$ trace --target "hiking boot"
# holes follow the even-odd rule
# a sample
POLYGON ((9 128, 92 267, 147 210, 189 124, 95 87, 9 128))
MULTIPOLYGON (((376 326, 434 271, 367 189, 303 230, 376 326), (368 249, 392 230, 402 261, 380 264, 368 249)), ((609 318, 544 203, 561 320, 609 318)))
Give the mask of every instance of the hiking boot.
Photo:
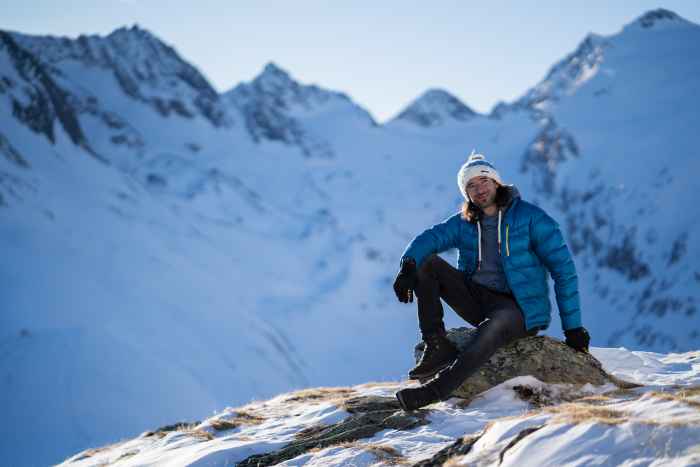
POLYGON ((396 396, 402 409, 407 412, 441 401, 440 395, 435 387, 429 384, 418 387, 412 388, 407 388, 397 391, 396 396))
POLYGON ((458 352, 454 344, 448 340, 445 334, 433 334, 424 337, 425 348, 420 360, 416 366, 409 371, 409 379, 414 379, 425 380, 451 364, 457 358, 458 352))

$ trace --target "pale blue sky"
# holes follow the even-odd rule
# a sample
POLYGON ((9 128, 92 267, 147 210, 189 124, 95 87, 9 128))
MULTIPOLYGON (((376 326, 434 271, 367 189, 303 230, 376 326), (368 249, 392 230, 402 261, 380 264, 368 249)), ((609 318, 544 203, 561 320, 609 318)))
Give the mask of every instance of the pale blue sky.
POLYGON ((382 122, 392 117, 426 89, 436 87, 447 89, 477 111, 488 112, 498 100, 513 100, 541 79, 553 63, 572 51, 589 31, 607 35, 615 33, 647 10, 664 7, 696 23, 700 23, 700 1, 616 1, 418 1, 239 1, 209 0, 191 1, 169 0, 36 0, 14 1, 0 0, 0 28, 28 33, 76 36, 82 33, 106 34, 120 26, 138 24, 161 38, 201 71, 219 91, 227 90, 239 82, 252 79, 271 60, 288 71, 299 81, 345 92, 382 122))

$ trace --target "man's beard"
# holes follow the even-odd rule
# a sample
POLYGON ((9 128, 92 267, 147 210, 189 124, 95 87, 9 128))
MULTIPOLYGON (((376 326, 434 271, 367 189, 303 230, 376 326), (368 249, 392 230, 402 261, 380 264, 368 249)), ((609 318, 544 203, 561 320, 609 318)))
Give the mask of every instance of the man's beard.
POLYGON ((486 198, 482 201, 478 199, 473 199, 473 203, 482 210, 491 206, 495 203, 495 197, 496 199, 495 193, 494 195, 486 198))

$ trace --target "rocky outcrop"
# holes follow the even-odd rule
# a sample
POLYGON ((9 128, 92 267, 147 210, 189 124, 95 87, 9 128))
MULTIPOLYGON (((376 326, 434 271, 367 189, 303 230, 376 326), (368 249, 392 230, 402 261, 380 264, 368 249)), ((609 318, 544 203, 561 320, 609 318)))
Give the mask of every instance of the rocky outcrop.
MULTIPOLYGON (((623 388, 632 387, 636 385, 621 380, 609 374, 603 369, 601 364, 593 355, 576 351, 562 342, 547 336, 536 336, 518 340, 498 350, 480 370, 466 379, 452 395, 469 400, 473 399, 476 395, 508 380, 520 376, 532 376, 545 383, 565 383, 581 385, 587 384, 600 385, 611 383, 623 388)), ((448 331, 448 338, 461 350, 467 347, 475 335, 476 330, 472 328, 456 328, 448 331)), ((424 343, 420 342, 415 349, 415 355, 418 360, 424 348, 424 343)))
POLYGON ((428 423, 423 413, 408 414, 399 410, 399 405, 397 399, 375 396, 361 396, 345 399, 342 403, 343 408, 352 415, 336 424, 308 428, 299 433, 296 440, 279 450, 271 453, 261 454, 251 456, 236 465, 241 466, 252 466, 259 467, 273 465, 296 457, 311 450, 355 441, 364 438, 370 438, 380 431, 389 429, 398 430, 409 430, 418 426, 428 423))

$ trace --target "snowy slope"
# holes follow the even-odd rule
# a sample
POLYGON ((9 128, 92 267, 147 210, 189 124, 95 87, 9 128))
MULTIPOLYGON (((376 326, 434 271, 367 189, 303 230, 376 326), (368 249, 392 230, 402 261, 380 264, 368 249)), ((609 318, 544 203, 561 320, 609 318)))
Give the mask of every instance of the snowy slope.
MULTIPOLYGON (((401 118, 380 126, 345 94, 299 83, 272 63, 256 79, 217 96, 200 73, 154 36, 140 28, 120 29, 106 37, 89 36, 75 40, 0 32, 0 239, 5 246, 0 278, 4 314, 0 314, 0 406, 13 427, 0 438, 0 448, 14 464, 42 464, 158 426, 302 387, 398 380, 412 364, 410 350, 418 337, 414 307, 397 303, 391 287, 400 253, 412 236, 456 211, 461 201, 455 182, 457 170, 473 147, 485 153, 497 164, 505 180, 516 183, 524 197, 548 208, 567 233, 581 277, 584 320, 596 344, 662 351, 698 349, 697 322, 698 281, 695 195, 690 181, 698 166, 691 124, 697 114, 698 26, 655 11, 610 37, 590 36, 519 101, 499 106, 490 116, 472 115, 445 93, 426 93, 409 114, 439 118, 439 124, 421 125, 421 119, 401 118), (47 420, 50 436, 35 438, 37 419, 47 420), (655 165, 658 159, 674 161, 666 173, 655 165)), ((448 327, 461 323, 448 311, 448 327)), ((561 333, 555 316, 549 333, 561 333)))
POLYGON ((649 12, 612 37, 588 36, 573 54, 551 69, 549 75, 517 104, 533 107, 542 120, 540 133, 525 152, 529 175, 548 197, 537 197, 540 203, 560 213, 581 274, 585 310, 607 310, 603 318, 588 321, 594 335, 605 336, 606 345, 631 345, 664 350, 685 349, 697 346, 700 272, 698 268, 700 214, 694 201, 697 197, 692 177, 700 171, 697 144, 693 129, 696 125, 700 90, 700 63, 695 52, 700 41, 700 28, 667 11, 649 12))
MULTIPOLYGON (((558 466, 571 465, 697 465, 700 461, 700 385, 700 354, 696 352, 669 355, 609 348, 597 348, 592 351, 616 375, 646 386, 630 390, 619 390, 614 385, 577 387, 542 383, 531 377, 514 378, 483 393, 466 406, 457 397, 421 409, 428 423, 415 428, 383 430, 370 437, 307 450, 276 465, 297 466, 351 465, 355 466, 410 465, 429 459, 462 438, 462 451, 449 456, 450 465, 558 466)), ((392 397, 397 389, 407 385, 406 381, 366 384, 350 387, 323 388, 281 395, 269 400, 252 402, 242 407, 228 408, 205 420, 165 431, 146 432, 139 437, 109 446, 88 449, 69 458, 59 465, 74 466, 106 465, 119 461, 119 465, 233 465, 257 454, 271 453, 298 439, 299 434, 342 422, 350 417, 343 402, 356 397, 392 397)))

